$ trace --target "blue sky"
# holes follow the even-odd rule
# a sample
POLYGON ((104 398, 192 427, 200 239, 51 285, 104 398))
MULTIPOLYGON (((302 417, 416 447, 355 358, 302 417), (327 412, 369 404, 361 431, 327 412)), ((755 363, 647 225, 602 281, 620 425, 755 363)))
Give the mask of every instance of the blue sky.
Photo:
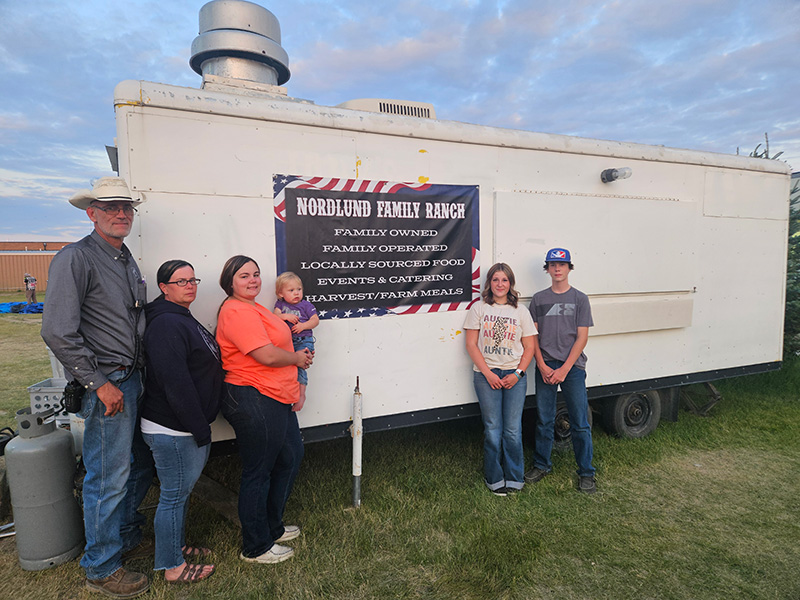
MULTIPOLYGON (((780 151, 794 170, 800 170, 800 0, 669 0, 620 0, 613 2, 583 0, 429 1, 377 2, 373 0, 261 0, 279 19, 292 75, 286 86, 290 95, 328 106, 364 96, 432 102, 440 119, 543 132, 735 154, 748 154, 769 132, 771 153, 780 151)), ((113 89, 120 80, 138 79, 198 88, 202 80, 188 66, 191 44, 198 32, 198 13, 203 0, 131 0, 122 4, 93 0, 0 0, 0 240, 75 240, 90 230, 86 215, 66 204, 69 196, 98 177, 112 174, 104 147, 114 141, 113 89)))

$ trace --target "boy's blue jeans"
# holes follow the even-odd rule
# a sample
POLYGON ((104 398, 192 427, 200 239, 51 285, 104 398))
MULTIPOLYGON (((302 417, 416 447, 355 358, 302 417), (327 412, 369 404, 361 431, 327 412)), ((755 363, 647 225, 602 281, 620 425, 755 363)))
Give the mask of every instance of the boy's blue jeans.
MULTIPOLYGON (((560 386, 569 416, 571 437, 574 452, 578 468, 577 472, 579 476, 593 476, 596 472, 592 465, 593 449, 591 430, 588 420, 588 399, 585 381, 587 372, 583 369, 573 366, 560 386)), ((545 383, 537 368, 535 374, 537 413, 537 422, 534 459, 534 467, 549 472, 552 468, 551 456, 554 439, 554 426, 556 411, 558 386, 545 383)), ((550 368, 557 369, 563 365, 563 361, 545 361, 550 368)))

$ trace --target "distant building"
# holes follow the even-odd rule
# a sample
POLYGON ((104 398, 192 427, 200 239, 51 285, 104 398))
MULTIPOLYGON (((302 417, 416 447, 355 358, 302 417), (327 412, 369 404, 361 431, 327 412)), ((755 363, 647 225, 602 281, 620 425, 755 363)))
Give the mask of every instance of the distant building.
POLYGON ((24 273, 29 273, 37 279, 37 291, 41 293, 46 292, 48 270, 53 257, 59 250, 71 242, 44 242, 39 241, 35 242, 0 242, 0 291, 19 291, 24 292, 24 273))
POLYGON ((0 241, 0 252, 11 251, 35 252, 44 251, 57 251, 72 242, 67 241, 49 242, 35 241, 37 242, 0 241))

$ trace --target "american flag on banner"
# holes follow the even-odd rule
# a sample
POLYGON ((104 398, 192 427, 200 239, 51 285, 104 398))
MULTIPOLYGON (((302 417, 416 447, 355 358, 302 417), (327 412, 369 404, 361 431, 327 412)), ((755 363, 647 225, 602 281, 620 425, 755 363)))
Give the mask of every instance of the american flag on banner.
POLYGON ((275 214, 276 218, 282 222, 286 221, 284 192, 286 188, 293 188, 332 191, 348 191, 378 193, 395 193, 402 190, 426 190, 431 188, 432 184, 398 183, 380 181, 311 177, 301 177, 289 175, 275 175, 273 179, 275 214))
MULTIPOLYGON (((367 180, 297 176, 280 174, 273 176, 274 206, 278 272, 284 272, 292 263, 290 247, 298 236, 295 229, 287 246, 287 230, 293 231, 287 224, 287 192, 291 190, 346 192, 349 198, 382 198, 395 194, 405 199, 418 197, 420 205, 466 197, 471 203, 467 219, 461 225, 469 239, 467 250, 468 255, 463 261, 469 263, 461 268, 466 274, 466 280, 461 278, 466 288, 458 288, 463 292, 458 301, 435 302, 420 298, 418 303, 403 302, 402 304, 384 300, 379 300, 368 305, 362 302, 357 306, 339 305, 335 302, 322 304, 315 302, 321 319, 336 319, 465 310, 480 297, 480 291, 478 193, 477 186, 460 186, 423 183, 402 183, 379 180, 367 180)), ((325 291, 316 290, 312 280, 306 281, 305 272, 297 272, 303 281, 306 294, 325 291)), ((338 227, 359 227, 346 220, 340 219, 338 227)), ((312 234, 305 234, 314 239, 310 244, 320 241, 312 234)), ((307 259, 313 258, 313 251, 308 251, 307 259)))

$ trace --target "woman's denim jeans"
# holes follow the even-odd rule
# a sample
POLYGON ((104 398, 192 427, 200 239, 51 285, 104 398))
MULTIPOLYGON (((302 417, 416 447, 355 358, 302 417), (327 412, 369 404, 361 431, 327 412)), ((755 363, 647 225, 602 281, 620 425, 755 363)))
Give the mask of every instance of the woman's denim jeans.
MULTIPOLYGON (((93 390, 84 394, 82 410, 77 415, 84 419, 83 459, 86 470, 83 486, 84 519, 86 543, 85 552, 80 563, 89 579, 100 579, 111 575, 121 567, 121 553, 139 544, 142 535, 140 527, 145 518, 137 511, 152 482, 154 473, 152 455, 143 440, 138 425, 138 416, 143 389, 141 371, 137 371, 126 381, 117 385, 124 395, 124 411, 110 417, 104 415, 106 409, 93 390)), ((126 371, 115 371, 108 376, 113 383, 125 377, 126 371)))
POLYGON ((189 505, 189 497, 194 486, 201 474, 209 456, 210 444, 199 448, 193 436, 177 436, 162 434, 143 434, 143 439, 151 449, 160 483, 160 497, 154 520, 155 542, 155 555, 154 566, 155 570, 171 569, 180 566, 185 561, 181 550, 185 544, 185 521, 189 505))
POLYGON ((221 409, 224 416, 235 430, 242 466, 238 508, 243 538, 243 556, 256 557, 267 551, 284 532, 283 513, 304 453, 303 444, 296 416, 289 405, 260 394, 254 387, 238 386, 227 383, 221 409))
MULTIPOLYGON (((526 394, 525 380, 520 381, 510 389, 492 389, 484 375, 479 372, 474 372, 474 385, 480 406, 484 429, 484 480, 491 491, 504 487, 520 490, 524 484, 524 461, 521 428, 521 420, 526 394)), ((514 373, 514 369, 506 370, 492 369, 502 380, 506 375, 514 373)))
MULTIPOLYGON (((560 386, 569 417, 572 444, 578 468, 577 472, 579 476, 593 476, 596 472, 592 465, 593 449, 591 430, 588 420, 588 397, 585 383, 586 375, 585 370, 573 366, 560 386)), ((554 426, 557 402, 557 385, 546 384, 536 368, 535 379, 536 386, 537 420, 534 460, 534 466, 548 473, 552 468, 551 456, 554 439, 554 426)), ((545 361, 550 368, 556 369, 563 365, 563 361, 545 361)))

